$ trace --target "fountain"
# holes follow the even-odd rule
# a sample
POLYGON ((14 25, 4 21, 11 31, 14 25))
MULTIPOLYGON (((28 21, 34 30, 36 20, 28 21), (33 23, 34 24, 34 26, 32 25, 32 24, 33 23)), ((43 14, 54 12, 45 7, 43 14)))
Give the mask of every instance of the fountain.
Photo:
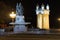
POLYGON ((27 27, 24 25, 31 24, 29 22, 25 22, 23 12, 23 7, 20 2, 19 5, 17 2, 16 9, 16 14, 15 23, 9 23, 14 25, 14 32, 23 32, 27 31, 27 27))

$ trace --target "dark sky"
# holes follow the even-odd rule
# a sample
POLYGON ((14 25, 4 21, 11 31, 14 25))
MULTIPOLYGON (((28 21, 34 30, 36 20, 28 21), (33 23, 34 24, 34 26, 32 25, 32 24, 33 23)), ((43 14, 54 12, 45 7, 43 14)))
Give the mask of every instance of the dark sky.
POLYGON ((7 22, 12 19, 9 17, 9 15, 11 12, 13 8, 13 11, 15 11, 16 10, 15 7, 16 7, 16 3, 18 3, 21 2, 24 8, 24 15, 25 15, 25 20, 31 22, 33 26, 36 26, 36 13, 35 13, 35 8, 38 3, 40 7, 42 3, 46 6, 48 3, 50 7, 50 27, 52 27, 52 28, 55 27, 55 28, 60 28, 60 22, 56 19, 60 17, 60 1, 59 0, 0 0, 0 19, 4 20, 5 21, 7 22), (7 20, 8 20, 8 21, 7 20))

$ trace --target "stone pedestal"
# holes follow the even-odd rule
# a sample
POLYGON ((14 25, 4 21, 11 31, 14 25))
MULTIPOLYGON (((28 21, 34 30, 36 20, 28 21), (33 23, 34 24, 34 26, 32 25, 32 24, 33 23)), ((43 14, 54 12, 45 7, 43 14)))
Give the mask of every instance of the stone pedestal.
POLYGON ((23 24, 18 25, 16 24, 14 28, 14 32, 23 32, 27 31, 27 27, 23 24))
POLYGON ((16 18, 14 30, 14 32, 22 32, 27 31, 27 26, 26 28, 25 23, 24 16, 22 15, 17 15, 16 18))

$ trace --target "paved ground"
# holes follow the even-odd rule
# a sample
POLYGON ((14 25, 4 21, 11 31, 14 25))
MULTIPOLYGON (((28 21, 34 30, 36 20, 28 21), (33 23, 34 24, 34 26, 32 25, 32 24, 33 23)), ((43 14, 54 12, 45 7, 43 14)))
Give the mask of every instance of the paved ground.
POLYGON ((2 33, 4 32, 0 32, 1 36, 0 34, 0 40, 60 40, 60 31, 32 31, 28 32, 23 32, 25 33, 19 32, 20 33, 8 32, 9 33, 6 32, 2 33))
POLYGON ((46 35, 48 34, 46 34, 41 35, 43 34, 39 35, 34 34, 36 35, 30 34, 13 34, 15 35, 10 35, 2 36, 1 35, 0 40, 60 40, 60 35, 58 34, 54 35, 56 34, 51 35, 53 34, 46 35))
POLYGON ((18 32, 13 33, 15 32, 0 32, 0 40, 60 40, 60 30, 56 31, 58 30, 49 30, 51 31, 45 30, 41 30, 39 31, 30 31, 22 33, 23 32, 16 33, 18 32))

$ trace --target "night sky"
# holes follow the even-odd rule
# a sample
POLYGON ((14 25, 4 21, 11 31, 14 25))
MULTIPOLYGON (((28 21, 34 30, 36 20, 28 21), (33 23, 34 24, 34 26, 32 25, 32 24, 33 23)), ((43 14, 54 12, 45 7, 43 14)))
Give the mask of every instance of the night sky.
POLYGON ((36 16, 35 9, 37 4, 39 4, 40 7, 42 3, 46 6, 48 3, 50 7, 50 27, 53 28, 60 28, 60 22, 56 19, 59 18, 60 18, 60 1, 58 0, 0 0, 0 21, 2 21, 2 20, 7 23, 8 22, 12 19, 9 17, 9 15, 12 11, 16 11, 16 3, 20 3, 21 2, 24 8, 24 13, 25 19, 27 22, 31 22, 31 25, 35 27, 36 27, 36 16))

